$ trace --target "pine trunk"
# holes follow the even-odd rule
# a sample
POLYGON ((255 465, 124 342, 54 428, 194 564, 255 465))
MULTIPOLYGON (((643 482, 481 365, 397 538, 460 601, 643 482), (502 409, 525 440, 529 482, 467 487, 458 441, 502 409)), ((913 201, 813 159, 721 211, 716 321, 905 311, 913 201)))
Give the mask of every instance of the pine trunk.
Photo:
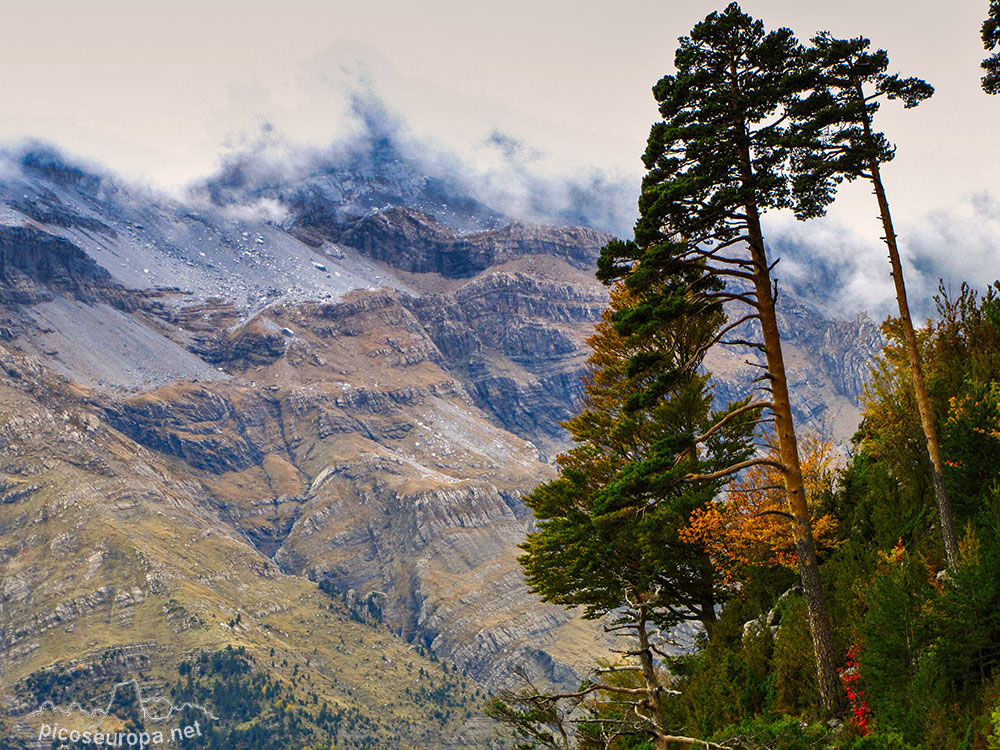
POLYGON ((715 610, 714 584, 715 578, 715 570, 708 552, 702 552, 699 557, 699 563, 702 588, 702 600, 700 608, 700 620, 708 636, 711 636, 717 620, 715 610))
POLYGON ((669 736, 665 724, 665 713, 662 701, 661 686, 656 670, 646 628, 647 616, 645 609, 641 607, 637 625, 637 632, 640 647, 638 651, 643 676, 646 686, 648 708, 651 714, 650 718, 654 728, 654 750, 669 750, 670 745, 669 736))
MULTIPOLYGON (((757 203, 748 199, 744 206, 756 301, 756 309, 761 327, 768 375, 772 394, 772 409, 789 510, 793 518, 792 530, 813 646, 817 679, 822 707, 827 714, 840 715, 846 708, 845 694, 836 666, 838 662, 833 644, 832 629, 818 568, 818 563, 807 503, 789 397, 769 266, 767 260, 757 203)), ((744 190, 755 184, 750 138, 746 129, 746 114, 743 108, 736 59, 729 62, 733 100, 744 134, 737 142, 736 154, 744 190)))
MULTIPOLYGON (((844 693, 836 666, 838 662, 833 644, 832 629, 821 582, 793 423, 771 279, 763 243, 763 238, 756 206, 746 205, 750 249, 754 267, 754 284, 772 396, 773 410, 780 461, 784 468, 783 474, 789 510, 793 518, 792 527, 802 586, 813 645, 817 678, 822 706, 828 714, 840 714, 845 708, 844 693)), ((749 168, 749 156, 747 152, 745 165, 749 168)))
MULTIPOLYGON (((932 472, 932 479, 948 567, 953 569, 958 554, 957 541, 950 504, 943 478, 942 463, 934 413, 926 388, 918 346, 909 308, 899 253, 889 208, 881 178, 877 159, 871 158, 869 162, 870 176, 878 204, 890 261, 907 357, 932 472)), ((866 116, 863 121, 865 135, 869 144, 873 142, 872 132, 869 120, 866 116)))

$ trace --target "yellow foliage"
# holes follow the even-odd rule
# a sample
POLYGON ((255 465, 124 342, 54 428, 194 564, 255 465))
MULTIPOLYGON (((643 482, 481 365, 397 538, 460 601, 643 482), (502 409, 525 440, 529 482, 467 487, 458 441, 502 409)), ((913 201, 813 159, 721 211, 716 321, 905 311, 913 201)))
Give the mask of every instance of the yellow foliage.
POLYGON ((896 544, 891 551, 887 552, 879 551, 878 556, 879 560, 889 565, 896 566, 900 565, 903 560, 906 550, 900 537, 896 544))
MULTIPOLYGON (((684 541, 704 546, 726 583, 733 584, 746 579, 747 568, 781 566, 797 569, 797 561, 782 473, 773 466, 753 466, 731 483, 723 497, 692 513, 687 526, 679 532, 684 541)), ((833 442, 809 436, 800 445, 800 459, 808 504, 812 514, 812 531, 818 548, 836 546, 836 519, 828 514, 820 514, 818 508, 820 498, 831 489, 835 456, 833 442)), ((776 455, 776 446, 769 440, 769 450, 776 455)))
MULTIPOLYGON (((949 402, 949 412, 946 420, 948 424, 956 424, 973 417, 972 408, 973 395, 967 394, 960 397, 950 397, 949 402)), ((1000 424, 986 428, 973 425, 969 428, 974 432, 1000 440, 1000 424)), ((996 413, 1000 415, 1000 401, 996 405, 996 413)), ((960 462, 951 463, 946 461, 950 465, 961 466, 960 462)))

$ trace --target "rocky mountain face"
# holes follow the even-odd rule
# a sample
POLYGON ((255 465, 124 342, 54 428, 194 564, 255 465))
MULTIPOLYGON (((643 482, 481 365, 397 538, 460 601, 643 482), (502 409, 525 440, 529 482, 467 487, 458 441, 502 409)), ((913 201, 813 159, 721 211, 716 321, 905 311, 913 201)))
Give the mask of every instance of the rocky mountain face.
MULTIPOLYGON (((40 705, 38 694, 24 689, 24 677, 35 674, 34 685, 79 680, 80 673, 97 679, 113 660, 126 679, 140 678, 151 694, 169 695, 170 679, 183 655, 232 644, 250 649, 278 680, 292 685, 309 675, 301 693, 316 692, 332 705, 351 708, 353 724, 340 734, 344 744, 394 737, 401 746, 466 747, 487 744, 491 730, 473 711, 464 710, 433 726, 403 688, 410 683, 448 692, 450 705, 476 707, 481 701, 463 680, 450 677, 423 647, 416 650, 384 626, 360 617, 357 596, 333 599, 304 577, 287 572, 249 541, 241 525, 253 526, 253 512, 237 518, 206 480, 226 466, 243 465, 237 453, 201 444, 187 456, 220 455, 201 472, 174 456, 187 450, 184 440, 150 451, 111 425, 104 396, 55 376, 34 359, 1 348, 0 412, 5 416, 0 429, 0 645, 1 702, 21 747, 40 747, 30 713, 40 705)), ((220 402, 201 392, 186 402, 186 414, 175 415, 171 428, 197 416, 217 417, 220 402)), ((261 461, 277 475, 281 468, 275 456, 261 461)))
MULTIPOLYGON (((403 695, 403 665, 434 657, 456 665, 476 684, 492 689, 509 684, 514 665, 543 681, 573 684, 604 641, 600 626, 535 600, 522 581, 516 549, 532 522, 520 496, 555 473, 549 461, 567 442, 559 423, 573 413, 586 371, 586 340, 607 299, 591 268, 607 236, 588 228, 534 226, 512 222, 442 180, 422 176, 384 144, 365 155, 298 176, 264 179, 236 161, 183 204, 89 173, 42 149, 14 155, 0 185, 0 405, 0 686, 9 691, 34 670, 81 660, 107 646, 143 648, 165 664, 199 648, 243 644, 273 665, 272 647, 315 674, 325 697, 410 726, 406 735, 381 746, 482 746, 486 731, 471 718, 456 715, 441 725, 419 724, 403 695), (379 625, 350 621, 317 586, 378 611, 379 625), (394 665, 373 683, 364 666, 374 648, 394 665), (360 643, 348 656, 339 644, 360 643)), ((852 430, 867 359, 880 343, 870 320, 830 320, 802 301, 788 300, 782 310, 797 411, 811 421, 826 420, 841 437, 852 430)), ((739 393, 751 379, 744 355, 712 353, 719 398, 739 393)))

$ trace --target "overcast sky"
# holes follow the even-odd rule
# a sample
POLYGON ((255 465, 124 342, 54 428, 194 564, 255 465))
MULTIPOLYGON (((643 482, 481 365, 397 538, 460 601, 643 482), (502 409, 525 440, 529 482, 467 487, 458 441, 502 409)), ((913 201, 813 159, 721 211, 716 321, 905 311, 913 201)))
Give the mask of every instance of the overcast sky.
MULTIPOLYGON (((128 177, 172 188, 211 172, 225 152, 253 139, 265 122, 294 143, 323 145, 350 130, 347 102, 352 91, 371 90, 404 119, 412 134, 474 160, 490 158, 481 146, 494 131, 523 142, 551 170, 602 169, 613 175, 641 176, 639 157, 656 112, 649 87, 671 67, 677 37, 721 4, 698 1, 571 2, 435 0, 382 2, 213 0, 75 0, 0 1, 5 30, 0 52, 0 142, 32 137, 51 141, 73 156, 94 160, 128 177)), ((1000 99, 981 93, 979 63, 985 54, 978 36, 987 0, 944 3, 925 0, 840 0, 836 2, 749 0, 741 6, 771 27, 790 26, 802 40, 821 28, 840 36, 864 35, 889 51, 892 69, 928 79, 938 92, 914 111, 887 104, 878 122, 899 150, 885 177, 900 231, 915 262, 945 267, 983 282, 1000 276, 992 238, 1000 231, 997 215, 1000 99), (968 231, 978 232, 973 253, 940 246, 961 239, 968 231)), ((785 227, 785 231, 806 239, 814 232, 856 254, 858 242, 874 253, 878 232, 869 195, 861 187, 844 192, 825 227, 785 227)))

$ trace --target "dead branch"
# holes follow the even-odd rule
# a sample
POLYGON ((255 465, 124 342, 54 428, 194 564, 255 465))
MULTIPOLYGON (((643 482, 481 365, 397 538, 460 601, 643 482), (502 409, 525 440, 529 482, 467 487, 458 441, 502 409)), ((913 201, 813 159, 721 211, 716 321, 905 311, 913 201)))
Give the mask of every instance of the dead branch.
POLYGON ((685 481, 711 481, 724 478, 731 475, 748 468, 759 465, 770 466, 777 469, 783 473, 787 471, 785 465, 778 461, 767 458, 757 458, 738 463, 718 471, 707 474, 688 474, 684 476, 685 481))

